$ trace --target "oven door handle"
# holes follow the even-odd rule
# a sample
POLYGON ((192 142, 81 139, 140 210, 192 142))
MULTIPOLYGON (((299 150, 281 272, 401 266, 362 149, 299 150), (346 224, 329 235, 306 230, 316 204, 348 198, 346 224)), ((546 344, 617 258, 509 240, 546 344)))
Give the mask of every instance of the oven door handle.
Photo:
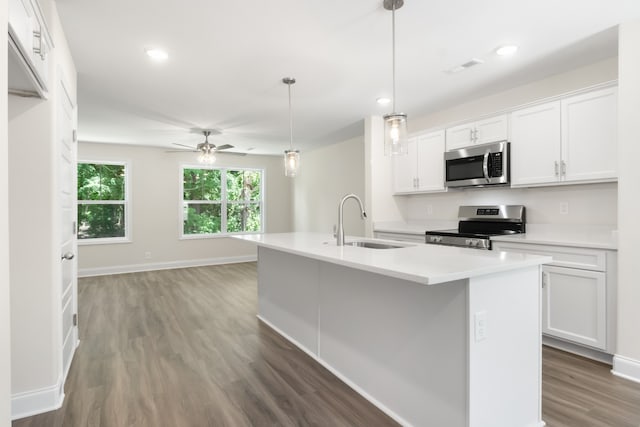
POLYGON ((483 171, 484 177, 487 181, 488 184, 490 181, 488 166, 488 164, 490 153, 488 150, 487 152, 485 152, 483 160, 483 171))

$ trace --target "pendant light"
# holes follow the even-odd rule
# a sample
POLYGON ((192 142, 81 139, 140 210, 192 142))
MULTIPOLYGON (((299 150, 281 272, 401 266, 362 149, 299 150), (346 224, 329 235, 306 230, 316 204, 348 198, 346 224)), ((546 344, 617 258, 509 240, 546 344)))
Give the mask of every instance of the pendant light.
POLYGON ((288 85, 289 114, 290 142, 290 148, 284 152, 284 158, 285 176, 293 178, 297 175, 300 164, 300 154, 299 150, 293 150, 293 118, 292 114, 291 91, 291 85, 296 83, 295 78, 289 77, 282 78, 283 83, 288 85))
POLYGON ((393 112, 383 116, 384 122, 384 135, 385 155, 396 155, 407 154, 408 150, 407 123, 407 114, 396 112, 396 99, 395 46, 395 11, 404 5, 404 0, 384 0, 383 5, 386 10, 391 10, 392 14, 392 84, 392 102, 393 112))

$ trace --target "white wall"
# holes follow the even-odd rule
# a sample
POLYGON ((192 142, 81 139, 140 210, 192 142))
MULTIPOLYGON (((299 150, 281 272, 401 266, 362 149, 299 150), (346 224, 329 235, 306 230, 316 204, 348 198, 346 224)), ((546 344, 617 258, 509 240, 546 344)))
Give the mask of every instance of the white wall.
POLYGON ((619 265, 618 286, 618 345, 617 354, 614 360, 614 370, 622 374, 634 377, 636 381, 640 381, 640 309, 640 271, 638 242, 640 241, 640 229, 637 222, 640 217, 640 192, 638 188, 640 181, 640 171, 637 160, 640 156, 640 139, 638 135, 638 122, 640 118, 640 31, 640 21, 621 24, 619 36, 620 43, 619 50, 620 71, 619 80, 619 167, 620 171, 619 186, 619 246, 618 261, 619 265))
MULTIPOLYGON (((293 181, 294 230, 299 231, 306 231, 332 233, 333 224, 337 224, 338 204, 341 198, 346 194, 353 193, 359 196, 365 204, 365 209, 368 209, 364 191, 364 144, 363 137, 358 137, 353 139, 307 152, 301 155, 301 166, 299 175, 293 181)), ((350 200, 344 204, 344 226, 346 235, 364 236, 365 224, 360 217, 360 213, 356 201, 350 200)))
MULTIPOLYGON (((529 223, 593 224, 615 225, 617 221, 617 184, 598 184, 522 189, 478 189, 421 195, 403 196, 392 196, 392 172, 388 158, 384 157, 380 147, 382 141, 372 142, 365 137, 365 144, 371 144, 379 150, 369 157, 371 171, 367 175, 367 186, 375 190, 372 196, 376 199, 372 218, 375 222, 400 221, 456 220, 458 205, 480 203, 490 204, 509 203, 521 203, 527 205, 529 223), (569 202, 569 215, 560 215, 559 202, 569 202), (433 211, 432 215, 427 215, 429 205, 433 211)), ((617 58, 611 58, 591 65, 521 86, 444 110, 420 117, 409 116, 410 132, 415 133, 429 129, 444 128, 450 125, 548 97, 558 95, 600 83, 617 79, 618 73, 617 58)), ((373 134, 377 128, 381 132, 381 125, 368 126, 373 134)), ((377 123, 378 118, 372 118, 369 122, 377 123)))
POLYGON ((7 23, 7 4, 6 0, 0 0, 0 236, 4 236, 0 240, 0 426, 10 426, 10 399, 11 383, 10 360, 10 305, 9 242, 7 238, 9 230, 8 164, 7 123, 7 23))
MULTIPOLYGON (((80 142, 77 159, 94 161, 105 160, 128 161, 130 166, 132 222, 132 243, 97 245, 79 245, 79 275, 171 267, 197 261, 202 263, 254 257, 256 253, 253 245, 232 238, 179 239, 180 164, 197 164, 196 153, 167 153, 166 149, 117 144, 98 144, 80 142), (145 252, 151 252, 151 259, 145 259, 145 252)), ((220 154, 215 165, 258 168, 265 168, 266 194, 266 232, 288 232, 291 227, 290 180, 284 176, 281 157, 272 156, 235 156, 220 154)))
MULTIPOLYGON (((60 397, 59 389, 62 378, 61 347, 60 279, 61 275, 59 241, 60 230, 58 192, 58 151, 56 141, 56 129, 58 82, 64 77, 75 104, 76 71, 57 14, 54 1, 48 0, 44 9, 49 12, 45 17, 56 46, 49 55, 49 100, 9 96, 8 105, 9 156, 9 192, 11 307, 12 392, 15 398, 17 393, 23 393, 27 402, 30 397, 41 396, 36 392, 46 388, 48 397, 54 400, 60 397)), ((50 406, 46 408, 33 407, 33 410, 54 409, 50 406)))
POLYGON ((393 186, 391 159, 384 154, 384 140, 383 136, 384 124, 381 117, 374 116, 365 118, 365 192, 370 211, 367 221, 366 236, 373 236, 373 222, 393 221, 402 220, 402 208, 404 204, 404 199, 392 198, 393 186))

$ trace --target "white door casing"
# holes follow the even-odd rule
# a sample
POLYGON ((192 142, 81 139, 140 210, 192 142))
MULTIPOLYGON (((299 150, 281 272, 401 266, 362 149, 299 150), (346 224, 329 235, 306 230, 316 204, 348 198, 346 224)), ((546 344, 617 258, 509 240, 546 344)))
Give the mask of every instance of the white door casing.
POLYGON ((77 260, 75 256, 77 252, 76 227, 77 209, 76 181, 77 177, 76 162, 77 148, 75 127, 76 117, 76 111, 63 82, 59 83, 60 96, 58 98, 58 127, 57 141, 60 150, 59 167, 59 191, 61 215, 60 250, 60 258, 62 265, 60 286, 62 323, 62 368, 63 378, 66 378, 78 342, 77 311, 77 260))

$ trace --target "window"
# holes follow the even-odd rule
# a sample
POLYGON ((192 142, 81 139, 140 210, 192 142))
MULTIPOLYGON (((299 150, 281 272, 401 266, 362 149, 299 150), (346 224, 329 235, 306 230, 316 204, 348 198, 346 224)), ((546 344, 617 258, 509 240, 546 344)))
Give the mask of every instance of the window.
POLYGON ((207 235, 222 235, 236 233, 257 233, 263 231, 263 171, 254 169, 224 168, 208 168, 183 166, 182 171, 182 206, 181 210, 182 230, 182 237, 191 237, 207 235))
POLYGON ((129 241, 128 201, 127 168, 126 163, 97 162, 79 162, 77 185, 78 209, 77 234, 80 242, 93 243, 109 243, 129 241))

